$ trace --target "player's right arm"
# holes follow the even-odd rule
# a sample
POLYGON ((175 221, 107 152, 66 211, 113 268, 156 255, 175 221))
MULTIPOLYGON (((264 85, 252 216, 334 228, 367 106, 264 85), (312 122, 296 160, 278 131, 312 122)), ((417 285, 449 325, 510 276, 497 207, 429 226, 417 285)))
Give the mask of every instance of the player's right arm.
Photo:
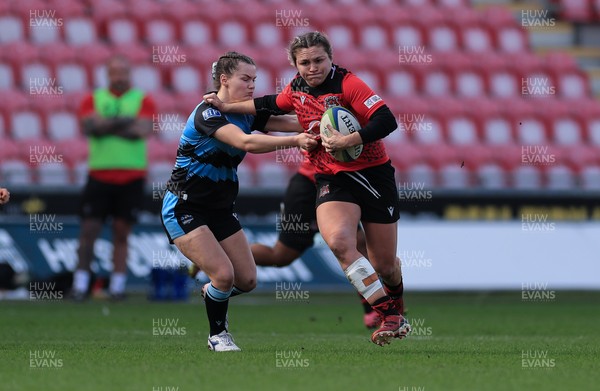
MULTIPOLYGON (((302 133, 292 136, 273 136, 253 133, 247 134, 240 128, 234 124, 228 121, 221 111, 203 102, 196 111, 194 119, 194 125, 195 129, 206 136, 213 137, 220 141, 243 151, 255 153, 264 153, 274 151, 279 147, 296 146, 307 150, 313 148, 317 143, 314 135, 302 133)), ((264 124, 255 130, 262 130, 264 124)))
POLYGON ((265 153, 273 151, 280 147, 294 146, 307 150, 316 146, 315 136, 306 133, 302 133, 292 136, 273 136, 261 134, 246 134, 238 127, 232 124, 228 124, 217 129, 214 134, 215 138, 227 144, 244 151, 254 153, 265 153))

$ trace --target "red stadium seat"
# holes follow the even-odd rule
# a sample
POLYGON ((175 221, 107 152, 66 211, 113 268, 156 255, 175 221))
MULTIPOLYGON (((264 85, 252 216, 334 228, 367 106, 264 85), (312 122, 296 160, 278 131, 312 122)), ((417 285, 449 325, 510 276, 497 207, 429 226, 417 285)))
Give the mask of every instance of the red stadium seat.
POLYGON ((432 67, 428 67, 426 72, 423 77, 423 94, 432 97, 441 97, 453 95, 453 90, 452 88, 453 84, 452 75, 446 67, 435 65, 430 66, 432 67))
POLYGON ((171 85, 175 92, 203 92, 207 89, 204 86, 204 82, 202 79, 200 70, 198 68, 191 65, 186 64, 179 66, 175 66, 171 68, 170 73, 171 85))
POLYGON ((84 16, 66 19, 64 29, 65 40, 68 44, 78 46, 91 44, 97 41, 98 34, 96 29, 96 25, 93 20, 84 16))
POLYGON ((35 169, 35 175, 37 179, 37 184, 45 186, 64 186, 72 183, 69 167, 66 164, 58 162, 51 162, 47 163, 40 163, 35 169))
POLYGON ((499 165, 492 163, 487 163, 477 168, 476 172, 477 182, 482 188, 487 189, 502 189, 508 187, 508 181, 506 173, 499 165))
POLYGON ((147 43, 153 45, 172 45, 179 40, 179 35, 177 25, 175 21, 169 18, 161 17, 143 21, 143 35, 147 43))
POLYGON ((458 50, 460 45, 460 40, 458 32, 456 28, 452 23, 441 22, 434 25, 431 25, 428 31, 428 43, 432 50, 436 52, 453 52, 458 50))
POLYGON ((20 110, 22 111, 13 112, 10 118, 9 127, 13 139, 19 141, 25 140, 40 139, 44 138, 44 120, 40 112, 29 110, 20 110))
POLYGON ((576 185, 577 178, 575 173, 568 167, 564 165, 555 165, 553 164, 544 171, 546 176, 545 181, 547 189, 556 190, 567 190, 574 189, 576 185))
POLYGON ((0 62, 0 91, 9 90, 17 87, 18 83, 15 76, 15 71, 13 67, 8 62, 4 63, 5 62, 0 62))
MULTIPOLYGON (((54 142, 57 147, 57 151, 62 155, 65 162, 68 166, 73 168, 76 171, 81 168, 80 164, 82 163, 86 164, 89 151, 89 143, 87 139, 82 137, 77 138, 67 139, 54 142)), ((88 173, 84 173, 85 177, 88 173)))
POLYGON ((58 84, 63 88, 65 92, 81 92, 90 90, 90 77, 86 68, 75 62, 58 64, 55 70, 58 84))
POLYGON ((5 160, 0 161, 0 175, 3 179, 3 185, 9 186, 14 185, 30 185, 34 183, 32 170, 31 170, 27 161, 15 159, 5 160))
POLYGON ((560 14, 561 18, 569 21, 576 22, 591 22, 593 19, 593 8, 592 1, 588 0, 560 0, 560 14))
POLYGON ((533 166, 529 166, 525 165, 516 167, 511 173, 512 179, 512 186, 517 189, 524 190, 530 190, 541 189, 544 184, 541 169, 537 167, 533 166))
POLYGON ((470 52, 481 53, 490 51, 494 49, 492 34, 488 27, 482 23, 473 23, 471 24, 461 26, 461 40, 463 49, 470 52))
POLYGON ((490 26, 493 35, 494 45, 499 51, 507 53, 525 52, 529 50, 528 36, 523 27, 518 24, 511 10, 504 6, 500 5, 490 5, 484 9, 481 15, 481 20, 490 26))
POLYGON ((407 170, 405 178, 409 186, 414 186, 418 184, 418 186, 423 186, 424 189, 431 189, 436 187, 437 183, 435 170, 430 166, 426 164, 422 163, 418 163, 413 165, 407 170))
POLYGON ((590 166, 586 167, 580 172, 579 177, 579 182, 581 187, 585 190, 596 190, 596 191, 600 190, 600 164, 595 166, 590 166))
POLYGON ((0 31, 2 31, 2 34, 0 34, 0 44, 4 44, 14 42, 19 42, 24 41, 26 37, 24 20, 20 16, 13 14, 5 14, 0 16, 0 31))
POLYGON ((78 119, 74 113, 67 111, 58 111, 56 112, 47 113, 47 131, 49 139, 53 141, 70 140, 80 138, 79 123, 78 119))

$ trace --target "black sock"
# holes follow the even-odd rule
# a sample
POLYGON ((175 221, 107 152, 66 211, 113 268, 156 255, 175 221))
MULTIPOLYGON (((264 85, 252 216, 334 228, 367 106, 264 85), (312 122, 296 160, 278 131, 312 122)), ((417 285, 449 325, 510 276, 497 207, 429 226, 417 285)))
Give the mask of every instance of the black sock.
POLYGON ((206 310, 209 322, 210 330, 210 337, 218 334, 225 330, 226 330, 226 319, 228 308, 228 298, 223 301, 218 301, 214 300, 211 296, 207 294, 205 300, 206 310))
POLYGON ((403 281, 401 277, 400 283, 401 284, 399 284, 395 286, 391 286, 387 285, 384 281, 384 289, 387 295, 388 294, 390 297, 395 298, 401 298, 403 295, 403 281))
POLYGON ((372 304, 373 309, 377 310, 381 313, 386 316, 391 315, 398 315, 398 312, 395 307, 392 301, 392 299, 388 296, 384 296, 372 304))
POLYGON ((238 288, 237 288, 234 284, 233 289, 229 297, 232 297, 246 293, 248 292, 242 290, 238 288))
POLYGON ((357 293, 360 298, 363 308, 365 314, 371 313, 373 310, 371 306, 368 302, 361 294, 357 292, 357 293))

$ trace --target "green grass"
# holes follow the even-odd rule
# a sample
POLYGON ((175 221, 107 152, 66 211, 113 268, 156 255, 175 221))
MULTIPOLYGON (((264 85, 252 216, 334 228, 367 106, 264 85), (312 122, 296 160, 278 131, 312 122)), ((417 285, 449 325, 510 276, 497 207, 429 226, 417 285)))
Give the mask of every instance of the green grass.
POLYGON ((0 302, 0 389, 44 391, 61 390, 214 390, 361 390, 370 391, 427 390, 594 390, 600 382, 599 293, 558 292, 552 302, 522 302, 520 292, 487 294, 435 293, 407 294, 408 318, 419 324, 413 337, 382 348, 369 342, 369 333, 362 325, 362 311, 354 294, 324 295, 311 294, 310 303, 275 301, 275 295, 254 294, 232 299, 230 306, 231 330, 243 352, 214 354, 206 349, 207 325, 203 304, 198 302, 182 304, 150 303, 139 297, 115 304, 93 301, 82 304, 68 302, 0 302), (153 336, 153 318, 177 323, 183 335, 153 336), (47 367, 31 367, 30 352, 56 355, 47 367), (534 363, 542 367, 523 368, 522 352, 548 356, 534 363), (288 367, 290 356, 301 366, 288 367))

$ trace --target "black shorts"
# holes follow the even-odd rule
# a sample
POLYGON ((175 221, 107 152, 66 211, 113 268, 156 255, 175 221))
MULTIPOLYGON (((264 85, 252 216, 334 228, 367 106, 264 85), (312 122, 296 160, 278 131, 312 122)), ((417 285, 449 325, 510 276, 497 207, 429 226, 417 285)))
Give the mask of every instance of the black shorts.
POLYGON ((279 241, 289 247, 302 253, 314 245, 314 236, 318 231, 316 219, 316 209, 315 205, 316 193, 315 183, 302 174, 296 173, 290 180, 283 201, 281 211, 277 219, 276 227, 279 234, 279 241))
POLYGON ((120 218, 132 223, 136 221, 139 210, 144 194, 145 179, 138 179, 125 184, 113 184, 100 181, 88 176, 88 180, 84 189, 80 209, 80 216, 83 218, 97 218, 103 221, 109 216, 116 218, 120 218))
POLYGON ((315 176, 318 190, 316 205, 331 201, 341 201, 357 204, 361 209, 361 221, 386 224, 396 222, 399 218, 399 203, 397 187, 394 176, 395 170, 389 161, 381 165, 352 172, 340 172, 335 175, 318 174, 315 176))
POLYGON ((173 244, 173 240, 188 233, 205 224, 210 230, 218 241, 222 241, 242 229, 240 224, 236 216, 233 212, 233 204, 230 208, 220 209, 207 209, 199 205, 192 204, 181 200, 168 190, 164 195, 161 217, 162 222, 171 244, 173 244))

